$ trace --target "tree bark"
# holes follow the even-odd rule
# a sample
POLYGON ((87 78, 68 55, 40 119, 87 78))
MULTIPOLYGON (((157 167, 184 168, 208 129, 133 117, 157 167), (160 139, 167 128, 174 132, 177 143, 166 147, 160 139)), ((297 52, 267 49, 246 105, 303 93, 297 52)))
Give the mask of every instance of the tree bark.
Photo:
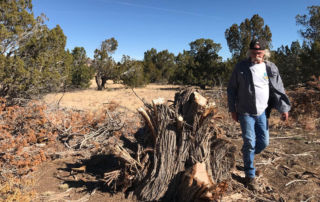
POLYGON ((188 88, 176 94, 173 106, 169 105, 160 99, 153 101, 153 105, 148 105, 146 110, 138 109, 145 121, 145 132, 140 138, 144 140, 139 143, 137 151, 134 152, 138 163, 134 164, 128 160, 127 164, 136 167, 132 181, 132 186, 133 192, 139 200, 148 201, 210 201, 217 200, 226 187, 226 182, 230 177, 230 170, 235 166, 235 146, 229 141, 221 138, 221 130, 215 123, 214 116, 216 112, 215 105, 202 96, 193 88, 188 88))
POLYGON ((234 165, 234 155, 235 147, 228 141, 221 139, 217 139, 217 132, 211 123, 214 113, 214 107, 209 105, 208 101, 192 88, 190 88, 175 95, 175 102, 173 107, 163 104, 154 105, 149 111, 150 119, 148 126, 153 123, 151 130, 155 133, 154 149, 152 157, 152 162, 148 172, 139 183, 140 185, 134 190, 139 199, 149 201, 167 200, 174 201, 193 201, 197 198, 207 199, 209 201, 216 197, 215 193, 212 193, 211 188, 218 183, 228 179, 230 170, 234 165), (195 165, 201 165, 201 169, 205 170, 206 174, 195 179, 193 175, 189 175, 191 171, 195 173, 194 169, 195 165), (185 184, 191 180, 195 184, 188 186, 185 184), (177 189, 180 190, 177 194, 177 189))
POLYGON ((97 86, 97 87, 100 92, 103 88, 101 79, 100 75, 96 75, 95 78, 95 79, 97 86))

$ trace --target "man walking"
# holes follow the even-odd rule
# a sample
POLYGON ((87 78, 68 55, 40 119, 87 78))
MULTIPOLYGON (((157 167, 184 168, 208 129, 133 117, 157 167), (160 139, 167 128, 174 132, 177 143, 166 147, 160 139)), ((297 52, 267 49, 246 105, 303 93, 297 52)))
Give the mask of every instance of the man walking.
POLYGON ((245 181, 248 188, 254 191, 257 190, 255 179, 256 171, 254 165, 254 157, 267 147, 269 143, 268 118, 270 114, 271 108, 276 108, 281 114, 281 118, 284 122, 288 120, 288 112, 290 109, 290 101, 285 93, 283 85, 278 69, 275 64, 266 60, 270 56, 270 52, 266 48, 266 44, 265 40, 255 39, 251 41, 248 53, 248 58, 236 64, 229 82, 227 91, 228 97, 228 106, 233 120, 240 122, 242 132, 243 144, 242 150, 244 165, 245 177, 245 181))

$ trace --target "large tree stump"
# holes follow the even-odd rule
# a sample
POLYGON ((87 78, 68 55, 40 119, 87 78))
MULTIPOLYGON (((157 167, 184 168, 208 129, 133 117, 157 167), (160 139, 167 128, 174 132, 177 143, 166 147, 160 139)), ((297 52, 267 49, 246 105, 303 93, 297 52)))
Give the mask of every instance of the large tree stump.
POLYGON ((161 99, 154 100, 152 105, 148 106, 146 110, 141 108, 138 110, 145 121, 147 129, 144 135, 144 141, 140 143, 131 160, 120 156, 120 152, 112 152, 116 155, 125 160, 130 167, 131 172, 132 184, 133 193, 141 200, 146 201, 211 201, 217 198, 226 187, 225 181, 230 178, 230 170, 234 166, 235 160, 234 158, 235 146, 228 141, 220 138, 220 130, 215 123, 214 117, 216 110, 214 103, 210 103, 193 88, 188 88, 178 93, 176 93, 174 103, 170 106, 161 99))

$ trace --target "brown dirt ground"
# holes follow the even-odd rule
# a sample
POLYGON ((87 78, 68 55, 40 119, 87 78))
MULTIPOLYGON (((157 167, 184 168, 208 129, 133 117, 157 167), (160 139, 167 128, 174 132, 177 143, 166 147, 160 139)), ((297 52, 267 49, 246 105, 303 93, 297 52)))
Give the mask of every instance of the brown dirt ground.
MULTIPOLYGON (((239 124, 232 122, 225 109, 220 112, 226 117, 226 126, 228 129, 226 136, 237 145, 236 163, 236 167, 232 172, 232 179, 229 184, 228 192, 223 196, 221 201, 307 201, 311 202, 320 201, 320 134, 318 130, 308 131, 299 126, 288 126, 279 122, 276 114, 270 121, 270 145, 262 154, 258 155, 255 161, 258 169, 263 172, 256 178, 261 189, 257 193, 253 193, 244 187, 243 182, 243 177, 241 151, 242 138, 241 138, 239 124)), ((35 186, 37 197, 34 201, 136 201, 133 199, 126 199, 124 194, 117 194, 111 195, 112 191, 103 188, 104 185, 98 184, 93 174, 88 172, 73 174, 71 169, 80 166, 79 162, 89 157, 87 155, 70 153, 70 154, 42 164, 34 174, 35 186)), ((104 91, 96 91, 94 84, 90 89, 65 93, 62 98, 62 93, 50 94, 44 97, 44 101, 49 104, 56 104, 60 101, 59 106, 68 108, 72 108, 82 110, 95 110, 102 108, 111 103, 117 103, 120 109, 126 109, 133 113, 139 107, 144 105, 134 94, 131 89, 125 89, 122 85, 109 83, 104 91)), ((152 84, 140 89, 135 89, 136 93, 147 102, 150 103, 152 99, 162 97, 166 100, 173 100, 174 95, 180 86, 164 86, 152 84)), ((102 165, 106 162, 105 159, 101 159, 93 165, 102 165)), ((66 149, 60 144, 58 151, 66 151, 66 149)), ((210 96, 210 89, 206 94, 210 96)))

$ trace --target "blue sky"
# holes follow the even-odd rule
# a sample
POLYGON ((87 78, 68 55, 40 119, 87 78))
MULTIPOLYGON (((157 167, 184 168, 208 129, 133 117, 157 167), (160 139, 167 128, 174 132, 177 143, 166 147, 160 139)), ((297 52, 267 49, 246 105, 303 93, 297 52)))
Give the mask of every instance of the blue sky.
POLYGON ((67 49, 71 50, 77 46, 84 47, 88 56, 93 58, 94 50, 100 47, 102 41, 109 38, 114 37, 118 42, 118 48, 113 57, 120 62, 122 55, 128 55, 132 58, 139 60, 143 58, 145 51, 155 48, 158 52, 166 49, 176 55, 184 50, 189 50, 189 43, 200 38, 210 38, 216 43, 220 43, 222 47, 219 55, 226 59, 231 56, 230 54, 224 34, 225 30, 229 28, 233 23, 240 24, 246 18, 250 18, 255 14, 259 14, 270 28, 273 35, 272 40, 273 49, 276 49, 282 45, 290 45, 292 41, 302 40, 298 32, 299 28, 296 24, 295 17, 298 14, 307 14, 307 7, 313 5, 320 5, 320 0, 222 0, 108 0, 33 0, 33 11, 36 17, 43 13, 50 19, 45 23, 51 28, 60 25, 67 37, 67 49))

